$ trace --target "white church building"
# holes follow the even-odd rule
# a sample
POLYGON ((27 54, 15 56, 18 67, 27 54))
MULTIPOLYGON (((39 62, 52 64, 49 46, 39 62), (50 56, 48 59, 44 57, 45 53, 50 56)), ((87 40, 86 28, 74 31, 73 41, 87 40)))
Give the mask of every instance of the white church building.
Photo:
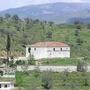
POLYGON ((31 45, 27 45, 26 48, 26 55, 27 59, 30 55, 33 55, 34 59, 38 59, 49 58, 70 58, 70 46, 64 43, 60 42, 38 42, 36 43, 31 45))

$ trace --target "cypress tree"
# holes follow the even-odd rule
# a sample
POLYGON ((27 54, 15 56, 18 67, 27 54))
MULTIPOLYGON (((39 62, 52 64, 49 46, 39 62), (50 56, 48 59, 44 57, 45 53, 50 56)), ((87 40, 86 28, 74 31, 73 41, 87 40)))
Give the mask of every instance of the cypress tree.
POLYGON ((7 34, 7 42, 6 46, 7 56, 7 62, 9 62, 10 51, 11 43, 11 39, 9 34, 7 34))

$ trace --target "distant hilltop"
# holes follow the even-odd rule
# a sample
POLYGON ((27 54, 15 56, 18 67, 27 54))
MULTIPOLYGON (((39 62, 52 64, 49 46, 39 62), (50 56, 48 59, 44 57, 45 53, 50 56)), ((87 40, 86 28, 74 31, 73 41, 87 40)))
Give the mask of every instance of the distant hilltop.
POLYGON ((6 13, 10 13, 12 16, 12 14, 16 14, 20 16, 21 18, 28 17, 32 18, 33 19, 38 19, 42 20, 51 21, 58 23, 72 23, 74 19, 75 20, 78 19, 84 23, 90 23, 90 4, 88 3, 52 3, 54 4, 50 4, 36 5, 25 6, 23 7, 10 9, 0 12, 0 16, 4 15, 6 13))

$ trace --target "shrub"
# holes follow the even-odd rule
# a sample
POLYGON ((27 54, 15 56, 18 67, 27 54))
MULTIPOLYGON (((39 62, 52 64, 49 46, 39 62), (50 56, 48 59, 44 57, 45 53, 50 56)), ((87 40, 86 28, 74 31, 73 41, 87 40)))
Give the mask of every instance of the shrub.
POLYGON ((31 65, 35 65, 35 61, 33 55, 30 55, 28 60, 28 64, 31 65))
POLYGON ((0 75, 3 76, 3 71, 0 71, 0 75))
POLYGON ((66 82, 69 76, 69 74, 68 69, 65 69, 64 73, 63 71, 63 75, 61 79, 62 79, 62 86, 66 86, 67 83, 66 82))
POLYGON ((17 60, 19 61, 16 61, 16 65, 25 65, 25 61, 21 60, 17 60))
POLYGON ((88 83, 88 79, 86 77, 84 80, 84 84, 82 85, 86 86, 90 85, 88 83))
POLYGON ((15 67, 16 65, 12 59, 10 62, 9 60, 8 66, 11 67, 15 67))
POLYGON ((50 73, 51 72, 45 72, 43 76, 42 77, 42 85, 44 88, 45 89, 51 89, 52 87, 52 77, 50 73))
POLYGON ((77 67, 77 71, 82 72, 86 72, 87 70, 87 64, 84 62, 78 62, 77 67))
POLYGON ((75 36, 79 36, 79 30, 75 30, 75 36))

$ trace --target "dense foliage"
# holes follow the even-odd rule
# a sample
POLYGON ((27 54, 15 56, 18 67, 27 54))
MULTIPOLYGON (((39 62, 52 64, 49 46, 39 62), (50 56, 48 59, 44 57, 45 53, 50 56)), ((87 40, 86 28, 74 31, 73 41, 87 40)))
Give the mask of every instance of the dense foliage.
POLYGON ((11 49, 12 55, 20 56, 21 55, 25 55, 25 45, 30 44, 41 41, 57 41, 64 42, 70 45, 71 49, 71 56, 74 57, 81 57, 85 56, 89 57, 90 55, 90 35, 89 31, 90 33, 89 25, 87 25, 76 23, 73 25, 67 25, 61 24, 63 25, 55 24, 53 22, 41 21, 37 20, 39 19, 33 20, 30 18, 21 19, 21 18, 17 16, 19 15, 14 15, 12 16, 8 14, 4 15, 6 16, 0 17, 0 56, 5 56, 6 54, 6 47, 5 49, 6 45, 6 40, 8 32, 11 38, 11 49))
POLYGON ((27 74, 22 72, 17 72, 16 75, 16 83, 18 86, 19 88, 20 86, 20 90, 90 90, 90 77, 89 79, 90 73, 80 72, 74 72, 70 73, 66 71, 61 73, 44 72, 39 73, 41 72, 32 71, 34 72, 30 71, 31 72, 27 74), (38 75, 39 76, 36 76, 36 72, 38 75))

